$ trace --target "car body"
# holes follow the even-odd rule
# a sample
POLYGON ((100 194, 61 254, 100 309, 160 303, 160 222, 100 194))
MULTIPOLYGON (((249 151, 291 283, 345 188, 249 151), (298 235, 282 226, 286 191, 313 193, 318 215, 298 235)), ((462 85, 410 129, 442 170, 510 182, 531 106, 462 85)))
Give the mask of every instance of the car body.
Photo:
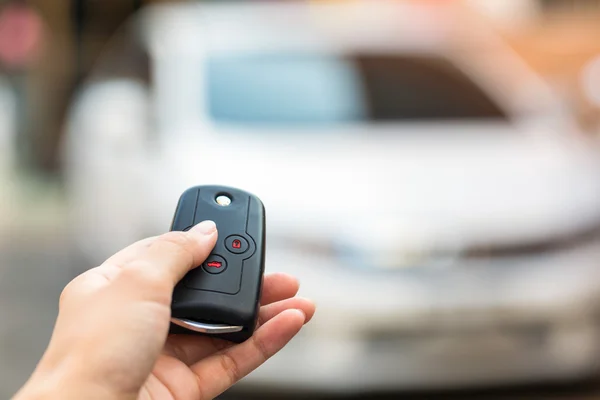
POLYGON ((267 214, 267 272, 284 271, 300 277, 302 294, 315 300, 319 309, 312 322, 287 348, 243 381, 239 388, 330 391, 334 392, 477 386, 579 378, 594 373, 600 342, 596 320, 600 290, 600 167, 596 142, 580 134, 560 99, 497 38, 461 12, 404 2, 256 3, 189 4, 148 8, 137 20, 134 31, 147 52, 152 71, 148 80, 119 77, 96 79, 85 85, 71 112, 65 149, 67 185, 72 202, 74 239, 93 263, 135 240, 167 230, 180 193, 197 184, 229 185, 253 192, 263 200, 267 214))

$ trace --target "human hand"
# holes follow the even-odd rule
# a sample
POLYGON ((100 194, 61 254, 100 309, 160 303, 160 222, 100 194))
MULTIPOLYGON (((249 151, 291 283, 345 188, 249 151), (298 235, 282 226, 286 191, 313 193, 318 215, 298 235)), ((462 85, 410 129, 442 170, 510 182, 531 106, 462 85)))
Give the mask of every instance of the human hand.
POLYGON ((187 232, 173 232, 140 241, 114 255, 101 265, 82 274, 68 284, 61 295, 59 313, 49 346, 30 379, 14 399, 23 400, 43 398, 78 399, 170 399, 177 400, 214 398, 259 366, 285 346, 311 318, 316 306, 308 300, 296 297, 299 286, 295 278, 282 274, 266 275, 264 279, 258 328, 250 339, 240 344, 234 344, 210 337, 169 334, 171 296, 175 285, 189 270, 201 264, 213 249, 218 235, 214 222, 205 221, 187 232))

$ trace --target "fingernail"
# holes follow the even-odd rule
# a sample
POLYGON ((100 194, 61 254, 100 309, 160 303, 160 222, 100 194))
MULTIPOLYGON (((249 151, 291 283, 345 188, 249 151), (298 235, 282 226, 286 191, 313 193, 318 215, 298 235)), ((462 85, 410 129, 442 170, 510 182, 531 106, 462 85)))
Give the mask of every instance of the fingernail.
POLYGON ((307 317, 305 312, 303 310, 299 309, 292 309, 295 311, 300 312, 298 313, 302 314, 304 320, 306 320, 307 317))
POLYGON ((199 233, 205 235, 209 235, 213 234, 216 230, 216 225, 213 221, 209 220, 206 220, 194 226, 190 231, 195 233, 199 233))

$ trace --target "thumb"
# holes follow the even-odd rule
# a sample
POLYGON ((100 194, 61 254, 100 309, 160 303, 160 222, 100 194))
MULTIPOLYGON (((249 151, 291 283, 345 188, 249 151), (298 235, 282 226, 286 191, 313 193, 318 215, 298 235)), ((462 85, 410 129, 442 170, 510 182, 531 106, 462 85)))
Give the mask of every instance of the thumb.
POLYGON ((146 293, 154 293, 162 297, 166 295, 170 297, 174 287, 185 275, 190 270, 200 265, 208 256, 214 247, 218 236, 216 225, 213 221, 204 221, 186 232, 176 231, 170 232, 157 237, 141 249, 131 249, 135 253, 131 258, 125 254, 122 258, 125 262, 119 266, 120 271, 115 280, 129 290, 131 294, 135 296, 139 293, 137 289, 146 293))

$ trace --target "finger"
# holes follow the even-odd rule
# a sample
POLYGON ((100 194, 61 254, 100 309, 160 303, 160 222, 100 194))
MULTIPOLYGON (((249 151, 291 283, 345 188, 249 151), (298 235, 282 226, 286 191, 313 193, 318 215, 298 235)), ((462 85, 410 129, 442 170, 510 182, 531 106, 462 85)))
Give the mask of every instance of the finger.
MULTIPOLYGON (((168 339, 164 349, 166 353, 179 359, 187 365, 191 365, 207 357, 232 345, 230 342, 210 337, 202 337, 191 335, 172 335, 168 339)), ((307 299, 294 297, 270 304, 266 306, 262 306, 259 312, 258 327, 262 326, 270 320, 287 310, 293 309, 302 311, 305 316, 305 324, 311 320, 315 312, 316 307, 314 303, 307 299)))
POLYGON ((299 297, 294 297, 280 301, 261 307, 259 314, 259 326, 265 325, 265 323, 281 313, 289 309, 294 309, 302 311, 305 316, 305 323, 308 323, 312 318, 315 312, 316 307, 314 303, 307 299, 299 297))
POLYGON ((299 284, 297 279, 293 276, 282 273, 274 273, 265 276, 264 279, 260 303, 264 305, 292 297, 296 295, 299 289, 299 284))
MULTIPOLYGON (((163 294, 163 289, 168 288, 172 289, 184 276, 189 270, 201 264, 213 249, 217 239, 216 225, 211 221, 204 221, 186 232, 172 232, 159 236, 142 249, 136 248, 131 250, 138 253, 123 265, 118 279, 132 290, 138 289, 147 291, 150 287, 157 290, 159 295, 163 294)), ((125 258, 130 257, 124 252, 120 257, 125 258)))
POLYGON ((102 265, 89 269, 77 276, 68 283, 63 290, 60 297, 59 304, 63 303, 67 297, 70 298, 90 295, 109 284, 117 276, 120 271, 122 266, 134 259, 139 254, 141 250, 149 246, 158 237, 149 237, 133 244, 118 252, 105 261, 102 265))
POLYGON ((163 352, 178 359, 182 362, 189 366, 217 352, 234 345, 235 343, 208 336, 201 336, 181 334, 168 336, 163 352))
MULTIPOLYGON (((171 335, 165 346, 165 350, 168 354, 176 357, 188 365, 193 364, 206 357, 231 345, 229 342, 209 337, 202 337, 190 335, 171 335)), ((287 274, 279 273, 275 273, 264 276, 263 291, 261 301, 262 307, 259 316, 259 325, 263 325, 266 321, 284 310, 281 306, 268 312, 268 317, 260 317, 265 304, 273 303, 290 298, 296 294, 299 286, 296 278, 287 274)), ((296 308, 301 310, 311 317, 314 313, 314 307, 306 304, 307 300, 299 300, 301 301, 286 303, 292 308, 296 308)))
POLYGON ((269 321, 256 331, 255 335, 245 342, 225 349, 191 366, 192 371, 196 374, 200 386, 206 398, 214 398, 223 392, 259 366, 283 348, 301 329, 305 320, 304 314, 298 310, 286 310, 269 321))
POLYGON ((60 295, 59 302, 59 307, 62 308, 64 303, 69 299, 73 299, 75 298, 81 300, 84 296, 88 296, 107 286, 113 278, 113 277, 117 275, 119 270, 111 264, 106 266, 96 267, 86 271, 73 279, 64 287, 60 295))
POLYGON ((145 249, 160 236, 152 236, 154 237, 149 237, 136 242, 125 248, 119 251, 107 259, 103 264, 104 265, 108 264, 111 265, 123 265, 130 261, 139 255, 141 251, 145 249))

